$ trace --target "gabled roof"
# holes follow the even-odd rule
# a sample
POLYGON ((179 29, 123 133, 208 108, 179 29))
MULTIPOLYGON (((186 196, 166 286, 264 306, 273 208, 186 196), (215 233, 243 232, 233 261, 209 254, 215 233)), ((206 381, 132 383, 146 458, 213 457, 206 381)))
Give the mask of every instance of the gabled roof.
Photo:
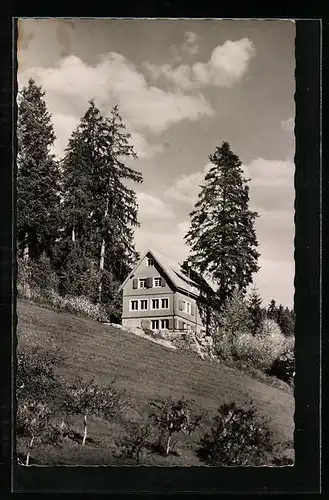
POLYGON ((180 264, 177 263, 168 257, 159 253, 159 252, 152 249, 148 249, 143 255, 133 269, 119 289, 122 289, 131 277, 135 272, 141 263, 147 255, 151 255, 160 267, 164 273, 174 286, 176 289, 181 290, 192 295, 199 296, 199 285, 194 281, 188 277, 188 276, 182 268, 180 264))

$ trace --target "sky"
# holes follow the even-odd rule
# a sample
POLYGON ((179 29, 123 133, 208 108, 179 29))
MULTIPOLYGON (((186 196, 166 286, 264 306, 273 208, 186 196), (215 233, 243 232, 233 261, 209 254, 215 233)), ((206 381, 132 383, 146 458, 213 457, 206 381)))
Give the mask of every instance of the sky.
POLYGON ((189 218, 209 164, 209 155, 224 141, 229 142, 231 149, 240 159, 250 183, 250 208, 260 213, 256 223, 260 270, 254 277, 254 284, 258 289, 265 305, 273 298, 287 307, 293 307, 294 289, 294 121, 295 62, 294 51, 295 25, 293 21, 159 19, 35 19, 19 19, 18 36, 18 84, 21 89, 31 76, 45 91, 45 99, 53 121, 56 137, 54 153, 62 158, 69 138, 87 109, 89 100, 93 99, 105 117, 116 103, 139 158, 129 165, 143 174, 144 183, 136 185, 140 225, 135 234, 136 249, 141 253, 151 247, 178 262, 187 257, 189 250, 183 239, 189 227, 189 218))

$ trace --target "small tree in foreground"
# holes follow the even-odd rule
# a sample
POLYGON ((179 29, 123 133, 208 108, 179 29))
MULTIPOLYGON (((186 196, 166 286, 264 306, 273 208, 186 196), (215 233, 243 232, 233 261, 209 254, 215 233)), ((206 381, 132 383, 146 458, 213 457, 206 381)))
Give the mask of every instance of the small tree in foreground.
POLYGON ((74 386, 70 387, 64 405, 65 410, 70 413, 83 415, 83 421, 84 429, 82 445, 85 445, 88 433, 88 421, 87 417, 90 415, 101 417, 107 420, 111 418, 125 407, 124 390, 115 389, 112 384, 102 387, 94 383, 93 380, 86 382, 79 380, 74 386))
POLYGON ((218 409, 218 414, 214 419, 210 432, 206 433, 200 442, 199 455, 200 459, 209 465, 218 466, 252 466, 261 465, 266 463, 266 455, 273 450, 273 443, 272 436, 263 419, 257 416, 252 404, 249 409, 239 408, 233 403, 229 404, 224 404, 218 409))
POLYGON ((67 428, 65 422, 55 423, 51 421, 51 410, 46 404, 32 400, 27 400, 18 406, 18 409, 16 419, 16 426, 17 434, 28 439, 28 448, 26 458, 25 465, 29 465, 31 453, 33 448, 36 444, 49 443, 55 444, 62 438, 65 436, 67 428))
POLYGON ((152 427, 149 423, 137 422, 129 422, 127 432, 119 444, 121 451, 119 455, 121 459, 122 458, 132 459, 135 461, 136 465, 140 465, 140 460, 144 452, 150 445, 150 439, 152 435, 153 431, 152 427))
POLYGON ((166 456, 169 455, 172 436, 176 433, 190 434, 199 426, 202 416, 203 415, 196 416, 192 419, 192 407, 193 401, 182 399, 175 401, 170 397, 167 399, 158 399, 151 402, 152 406, 155 410, 150 416, 158 427, 160 428, 160 433, 161 445, 166 456))

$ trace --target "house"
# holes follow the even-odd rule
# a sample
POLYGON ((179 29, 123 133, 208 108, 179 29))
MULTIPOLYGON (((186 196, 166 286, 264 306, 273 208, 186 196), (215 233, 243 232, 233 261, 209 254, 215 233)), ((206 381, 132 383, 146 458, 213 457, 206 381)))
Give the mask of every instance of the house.
POLYGON ((123 293, 123 303, 122 326, 133 330, 137 328, 145 328, 153 330, 159 330, 163 329, 199 332, 206 329, 201 317, 198 301, 200 294, 200 286, 189 277, 190 272, 184 271, 182 267, 167 257, 153 250, 149 249, 141 258, 121 286, 123 293))

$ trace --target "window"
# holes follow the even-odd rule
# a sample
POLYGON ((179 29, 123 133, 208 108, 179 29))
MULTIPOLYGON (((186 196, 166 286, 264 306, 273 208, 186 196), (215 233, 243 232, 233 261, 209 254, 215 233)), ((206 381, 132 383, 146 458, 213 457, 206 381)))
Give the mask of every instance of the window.
POLYGON ((162 319, 161 322, 161 329, 168 329, 169 327, 169 319, 162 319))
POLYGON ((140 299, 140 309, 143 310, 147 310, 148 306, 148 301, 146 299, 142 299, 141 301, 140 299))
POLYGON ((148 258, 147 261, 147 266, 154 266, 154 259, 152 258, 148 258))
POLYGON ((152 309, 159 309, 159 299, 152 299, 152 309))
POLYGON ((165 298, 161 299, 161 308, 164 309, 168 309, 169 307, 169 300, 168 298, 165 298))
POLYGON ((154 329, 158 329, 159 327, 159 320, 151 320, 151 328, 154 329))
POLYGON ((161 287, 162 285, 162 281, 161 277, 157 277, 155 278, 154 279, 154 287, 161 287))
POLYGON ((145 278, 141 278, 143 279, 139 279, 139 288, 146 288, 147 283, 147 279, 145 278))
POLYGON ((136 300, 131 300, 131 310, 134 311, 138 310, 138 301, 136 300))

